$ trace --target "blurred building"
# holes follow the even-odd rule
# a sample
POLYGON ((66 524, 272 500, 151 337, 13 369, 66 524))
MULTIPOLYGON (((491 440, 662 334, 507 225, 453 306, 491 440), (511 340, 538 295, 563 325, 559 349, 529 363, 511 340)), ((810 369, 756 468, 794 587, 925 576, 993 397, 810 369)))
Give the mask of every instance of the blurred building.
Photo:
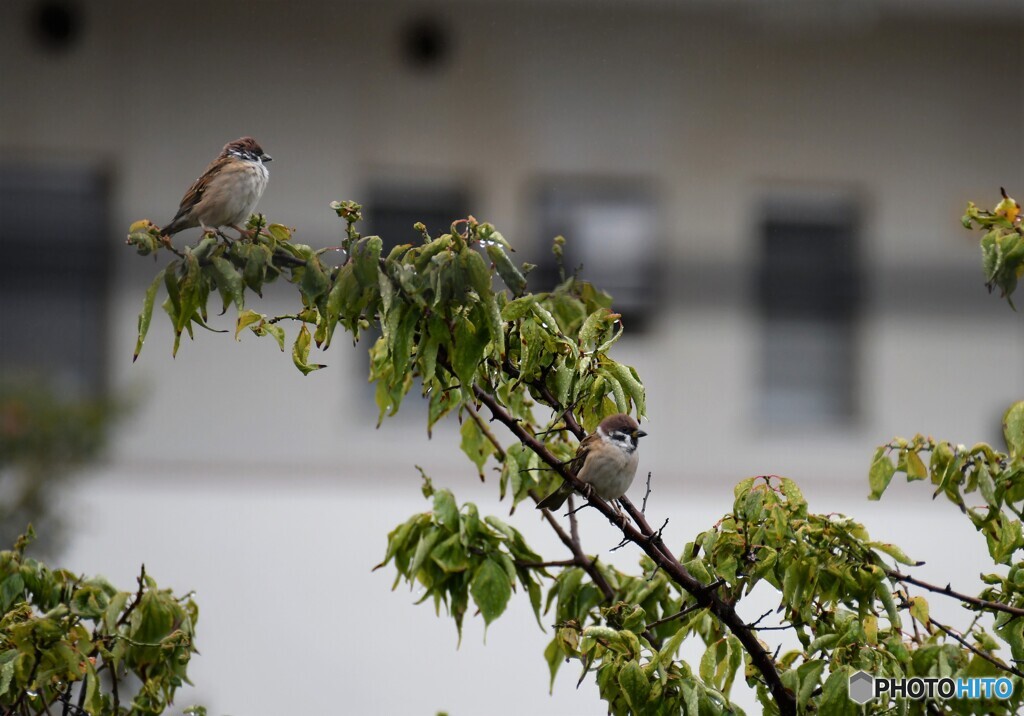
MULTIPOLYGON (((647 386, 651 422, 642 460, 665 504, 696 511, 671 526, 682 543, 729 508, 732 484, 748 474, 781 473, 801 481, 818 510, 870 514, 865 475, 873 448, 896 434, 926 433, 958 442, 998 441, 1001 412, 1024 391, 1024 320, 984 289, 976 238, 958 225, 965 202, 996 203, 999 187, 1024 195, 1024 6, 1011 0, 876 0, 830 4, 805 1, 636 1, 299 2, 6 0, 0 8, 0 293, 0 364, 6 374, 42 367, 74 391, 136 392, 142 405, 116 442, 109 464, 81 490, 81 540, 70 556, 76 569, 108 571, 128 584, 139 561, 169 585, 199 588, 209 633, 194 679, 215 710, 255 714, 287 711, 288 686, 261 675, 259 696, 244 689, 261 667, 240 667, 230 649, 251 650, 244 621, 274 619, 268 605, 295 598, 299 610, 336 607, 358 620, 357 596, 390 589, 390 575, 368 575, 393 524, 417 507, 414 463, 480 500, 483 511, 504 511, 475 486, 450 430, 429 441, 415 405, 377 432, 363 345, 350 351, 343 340, 319 359, 330 368, 303 378, 270 340, 201 334, 170 360, 170 328, 158 310, 142 358, 131 361, 142 292, 160 266, 122 245, 128 224, 139 218, 169 221, 184 190, 228 139, 251 133, 274 158, 261 210, 314 246, 336 245, 343 227, 327 204, 348 197, 364 204, 368 228, 396 241, 415 240, 410 224, 421 218, 436 232, 467 212, 492 223, 550 280, 550 237, 565 234, 570 264, 617 296, 628 328, 616 356, 637 367, 647 386), (234 589, 266 590, 267 604, 238 607, 222 581, 227 573, 234 589)), ((518 632, 495 625, 471 686, 434 674, 412 695, 393 690, 351 658, 355 712, 594 712, 594 692, 574 693, 575 673, 547 697, 542 635, 522 649, 532 668, 526 695, 483 707, 477 690, 499 683, 518 632)), ((454 652, 453 631, 402 593, 371 607, 373 623, 443 630, 439 651, 454 652)), ((892 525, 891 541, 920 537, 906 525, 934 514, 920 489, 895 497, 908 524, 892 525)), ((396 645, 366 629, 351 637, 375 659, 396 645)), ((282 289, 249 306, 266 313, 288 311, 290 294, 282 289)), ((300 649, 336 638, 336 623, 288 648, 300 649)), ((317 694, 312 712, 332 713, 330 694, 317 694)))

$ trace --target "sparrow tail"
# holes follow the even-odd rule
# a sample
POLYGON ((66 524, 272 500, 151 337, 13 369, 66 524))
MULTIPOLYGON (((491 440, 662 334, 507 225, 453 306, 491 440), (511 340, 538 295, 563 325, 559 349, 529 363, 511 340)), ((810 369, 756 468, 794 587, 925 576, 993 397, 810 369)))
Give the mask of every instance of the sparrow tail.
POLYGON ((168 223, 164 228, 161 229, 161 235, 171 236, 186 228, 179 223, 177 218, 168 223))
POLYGON ((573 488, 568 483, 564 482, 561 486, 537 504, 537 509, 544 509, 555 510, 559 509, 573 492, 573 488))

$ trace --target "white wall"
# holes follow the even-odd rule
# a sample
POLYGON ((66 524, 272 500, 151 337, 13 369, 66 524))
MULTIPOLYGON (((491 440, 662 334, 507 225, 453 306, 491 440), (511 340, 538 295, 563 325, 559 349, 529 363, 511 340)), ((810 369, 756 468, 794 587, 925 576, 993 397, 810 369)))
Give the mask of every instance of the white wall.
MULTIPOLYGON (((879 13, 853 23, 764 24, 740 4, 720 12, 697 3, 684 11, 667 4, 471 3, 436 7, 456 41, 452 64, 437 75, 412 74, 397 59, 396 28, 426 5, 245 2, 87 2, 83 43, 66 56, 41 54, 23 30, 29 0, 9 0, 0 6, 0 160, 103 162, 114 174, 116 281, 110 297, 110 371, 115 389, 140 395, 139 408, 120 430, 108 464, 82 485, 70 505, 81 528, 66 558, 73 569, 104 572, 128 585, 142 560, 162 584, 198 589, 203 613, 194 679, 214 713, 284 713, 299 689, 310 713, 462 713, 583 713, 598 710, 592 685, 575 694, 573 673, 547 698, 542 635, 521 605, 490 630, 486 651, 475 621, 456 653, 453 629, 369 567, 382 556, 386 532, 420 504, 414 463, 489 512, 501 513, 454 450, 455 431, 443 427, 429 443, 416 416, 402 417, 375 432, 359 354, 340 341, 323 359, 331 368, 303 378, 269 340, 200 334, 171 361, 169 330, 158 311, 143 358, 131 364, 142 287, 157 267, 119 245, 133 219, 168 220, 183 190, 227 139, 252 133, 275 158, 262 212, 299 230, 299 240, 326 246, 342 228, 327 206, 332 199, 355 198, 378 176, 456 179, 471 186, 475 216, 495 222, 520 247, 533 240, 532 192, 538 177, 590 174, 651 180, 663 200, 668 233, 661 253, 670 276, 667 306, 648 333, 624 341, 615 357, 638 367, 652 399, 642 469, 654 471, 658 510, 671 517, 675 545, 706 528, 729 508, 732 484, 748 474, 783 473, 803 483, 817 512, 847 511, 936 567, 935 580, 958 576, 969 590, 981 550, 950 511, 936 510, 925 489, 899 489, 881 505, 866 503, 866 469, 874 446, 897 434, 927 433, 965 443, 995 439, 999 412, 1024 389, 1021 319, 981 287, 976 246, 957 221, 967 199, 991 200, 1000 184, 1024 194, 1023 113, 1017 90, 1024 65, 1019 14, 1007 22, 879 13), (786 432, 756 419, 758 325, 748 300, 758 203, 768 192, 822 189, 848 191, 864 200, 867 273, 889 293, 871 297, 859 329, 862 419, 842 429, 786 432), (676 279, 709 265, 729 278, 692 304, 676 279), (943 276, 966 277, 976 291, 944 300, 943 276), (295 622, 282 632, 268 619, 285 606, 295 622), (511 686, 512 668, 529 670, 522 689, 511 686)), ((614 546, 605 525, 591 526, 591 550, 614 546)), ((549 539, 527 514, 518 518, 542 542, 549 539)), ((260 311, 288 310, 274 292, 260 311)))

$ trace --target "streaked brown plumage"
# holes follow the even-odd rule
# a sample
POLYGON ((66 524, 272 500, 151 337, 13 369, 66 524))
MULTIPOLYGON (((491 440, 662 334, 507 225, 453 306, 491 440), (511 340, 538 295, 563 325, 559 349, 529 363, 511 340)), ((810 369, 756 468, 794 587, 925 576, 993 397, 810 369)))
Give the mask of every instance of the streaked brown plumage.
MULTIPOLYGON (((639 438, 646 435, 633 417, 620 413, 605 418, 595 431, 581 440, 575 456, 569 464, 576 472, 579 479, 591 487, 596 494, 606 500, 613 500, 622 497, 633 482, 638 464, 637 446, 639 438)), ((568 482, 564 482, 555 491, 538 503, 537 508, 558 509, 573 491, 568 482)))
POLYGON ((220 154, 193 183, 183 197, 176 215, 161 232, 169 236, 181 231, 200 226, 206 231, 228 225, 242 233, 240 226, 253 212, 267 184, 269 176, 265 163, 272 160, 252 137, 243 137, 225 145, 220 154))

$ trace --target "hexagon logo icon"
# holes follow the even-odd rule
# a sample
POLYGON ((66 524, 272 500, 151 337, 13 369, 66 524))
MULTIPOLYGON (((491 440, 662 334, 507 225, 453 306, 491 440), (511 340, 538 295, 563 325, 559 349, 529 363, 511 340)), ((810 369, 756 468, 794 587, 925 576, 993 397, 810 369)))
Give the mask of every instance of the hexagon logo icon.
POLYGON ((870 701, 874 698, 874 690, 873 686, 874 678, 875 677, 861 670, 854 673, 849 677, 848 690, 849 698, 856 703, 863 705, 870 701))

